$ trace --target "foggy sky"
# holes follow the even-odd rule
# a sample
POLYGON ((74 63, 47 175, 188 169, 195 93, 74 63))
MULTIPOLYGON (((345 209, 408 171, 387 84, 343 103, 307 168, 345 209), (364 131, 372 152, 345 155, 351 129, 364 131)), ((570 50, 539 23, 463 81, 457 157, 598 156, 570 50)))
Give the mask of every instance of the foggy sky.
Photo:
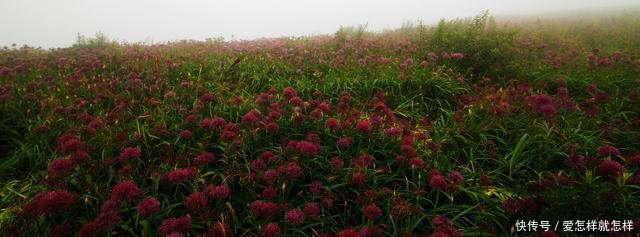
POLYGON ((540 13, 555 11, 604 8, 640 5, 639 0, 386 0, 220 0, 21 0, 0 0, 0 46, 10 46, 13 42, 19 46, 26 44, 37 47, 66 47, 74 43, 78 33, 92 37, 98 30, 110 38, 120 41, 135 42, 164 42, 170 40, 191 39, 202 40, 206 38, 223 36, 226 40, 237 39, 250 39, 262 37, 296 36, 333 33, 341 26, 355 26, 368 23, 368 30, 376 31, 400 27, 403 22, 421 20, 427 23, 434 23, 443 18, 449 19, 476 15, 483 10, 489 10, 492 15, 510 15, 540 13))

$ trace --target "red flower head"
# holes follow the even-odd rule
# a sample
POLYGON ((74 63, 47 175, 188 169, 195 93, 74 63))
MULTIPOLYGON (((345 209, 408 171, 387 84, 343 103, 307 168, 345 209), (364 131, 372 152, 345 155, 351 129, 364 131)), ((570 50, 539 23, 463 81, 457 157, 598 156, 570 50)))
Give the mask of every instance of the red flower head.
POLYGON ((292 97, 289 101, 290 104, 298 105, 299 106, 303 105, 303 101, 300 97, 296 96, 292 97))
POLYGON ((321 139, 319 134, 315 132, 307 132, 305 136, 305 140, 314 143, 320 143, 321 141, 321 139))
POLYGON ((560 87, 556 89, 556 92, 557 96, 563 99, 569 99, 569 92, 567 88, 565 87, 560 87))
POLYGON ((442 215, 437 215, 432 221, 432 226, 435 231, 435 232, 439 232, 447 234, 446 236, 462 237, 462 235, 455 227, 455 226, 451 220, 446 217, 442 215))
POLYGON ((560 237, 560 235, 559 235, 553 231, 545 231, 540 234, 540 237, 560 237))
POLYGON ((337 233, 336 237, 361 237, 359 233, 356 231, 352 229, 346 229, 337 233))
POLYGON ((247 125, 252 125, 256 123, 262 116, 262 115, 259 111, 254 109, 246 113, 242 118, 242 124, 247 125))
POLYGON ((82 151, 83 151, 85 146, 83 142, 79 140, 76 136, 70 134, 66 134, 61 136, 58 140, 58 150, 63 153, 82 151))
POLYGON ((586 168, 586 164, 584 156, 580 155, 571 155, 573 156, 569 156, 565 161, 565 164, 570 167, 573 168, 577 169, 581 171, 585 170, 586 168))
POLYGON ((183 168, 181 169, 176 169, 167 174, 166 174, 165 178, 169 183, 174 184, 185 182, 186 182, 195 177, 196 173, 196 169, 183 168))
POLYGON ((190 209, 194 213, 198 212, 207 208, 207 199, 205 195, 203 193, 199 192, 194 192, 187 197, 185 203, 186 207, 190 209))
POLYGON ((351 179, 351 182, 357 185, 362 185, 366 184, 366 183, 368 179, 366 175, 367 174, 365 174, 361 172, 357 172, 355 173, 354 173, 351 179))
POLYGON ((212 227, 210 231, 210 235, 213 237, 225 237, 232 236, 231 230, 228 224, 220 222, 216 222, 212 227))
POLYGON ((274 187, 270 186, 264 188, 261 194, 262 196, 263 197, 267 199, 272 199, 276 197, 277 195, 277 191, 274 187))
POLYGON ((320 154, 321 150, 321 148, 319 144, 311 143, 313 142, 303 141, 298 141, 295 145, 296 150, 298 150, 301 154, 313 156, 320 154))
POLYGON ((336 143, 337 147, 343 149, 345 149, 349 147, 354 144, 354 139, 351 137, 341 137, 336 143))
POLYGON ((368 121, 364 120, 359 120, 356 125, 356 130, 363 133, 371 133, 372 131, 371 125, 370 125, 368 121))
POLYGON ((6 76, 10 74, 13 70, 14 69, 8 68, 10 67, 0 66, 0 76, 6 76))
POLYGON ((275 162, 278 158, 273 152, 269 151, 264 151, 260 154, 260 158, 265 161, 270 162, 275 162))
POLYGON ((501 208, 505 210, 507 212, 511 214, 516 214, 529 213, 529 214, 537 212, 538 208, 538 204, 537 203, 534 199, 530 197, 525 197, 527 198, 515 198, 504 200, 501 205, 501 208))
POLYGON ((135 159, 140 158, 141 154, 141 152, 140 148, 136 147, 128 147, 124 149, 123 150, 120 154, 120 158, 123 162, 127 162, 133 159, 135 159))
POLYGON ((382 215, 382 210, 376 204, 372 203, 364 207, 363 212, 366 218, 370 220, 375 220, 381 217, 382 215))
POLYGON ((280 237, 281 233, 281 230, 278 224, 276 223, 268 223, 265 227, 262 233, 262 236, 265 237, 280 237))
POLYGON ((620 151, 616 147, 609 145, 603 145, 598 148, 598 154, 600 154, 602 156, 618 156, 620 155, 620 151))
POLYGON ((224 130, 220 135, 221 139, 224 141, 233 141, 235 139, 236 135, 237 134, 233 131, 228 130, 224 130))
POLYGON ((480 178, 480 182, 483 186, 487 186, 491 185, 492 182, 491 181, 490 177, 486 175, 481 175, 480 178))
POLYGON ((294 97, 298 95, 297 94, 296 90, 292 87, 288 87, 283 89, 283 94, 286 98, 290 98, 289 99, 294 97))
POLYGON ((189 114, 191 115, 187 115, 185 118, 185 121, 191 123, 191 122, 195 122, 198 118, 199 117, 195 114, 189 114))
POLYGON ((257 217, 263 217, 267 218, 272 217, 278 214, 280 210, 279 211, 279 206, 275 203, 267 201, 262 201, 258 200, 251 203, 250 203, 249 207, 252 214, 257 217))
POLYGON ((121 201, 128 201, 132 202, 141 197, 142 196, 142 192, 138 187, 134 181, 128 180, 129 181, 124 181, 117 184, 112 188, 110 196, 110 199, 113 199, 121 201))
POLYGON ((48 172, 49 176, 54 178, 57 177, 61 177, 69 172, 74 168, 75 168, 75 164, 72 160, 68 159, 56 159, 51 162, 48 167, 48 172))
POLYGON ((106 212, 102 212, 92 221, 87 223, 82 226, 79 232, 79 236, 83 237, 86 236, 91 236, 104 235, 116 226, 120 222, 120 218, 116 211, 108 211, 106 212))
POLYGON ((277 171, 273 169, 268 169, 270 170, 265 171, 263 175, 263 179, 264 179, 266 183, 271 184, 272 184, 275 182, 278 177, 278 173, 277 171))
POLYGON ((239 96, 235 96, 237 97, 234 97, 233 102, 233 104, 237 105, 241 105, 245 101, 243 97, 239 96))
POLYGON ((90 154, 85 151, 76 151, 72 158, 73 162, 74 162, 77 164, 85 162, 90 160, 91 158, 90 154))
POLYGON ((138 215, 144 218, 148 218, 151 217, 160 211, 160 203, 156 198, 150 197, 148 197, 144 199, 136 206, 136 208, 138 215))
POLYGON ((413 157, 409 159, 409 163, 412 167, 417 168, 424 167, 426 163, 424 160, 418 157, 413 157))
POLYGON ((251 168, 257 171, 263 171, 267 169, 267 163, 262 159, 257 159, 251 162, 251 168))
POLYGON ((637 154, 632 156, 628 158, 627 159, 627 164, 631 166, 640 166, 640 154, 637 154))
POLYGON ((352 160, 352 165, 359 167, 373 167, 374 163, 375 165, 375 160, 371 155, 367 154, 363 154, 352 160))
POLYGON ((393 128, 389 128, 384 131, 384 135, 388 137, 397 137, 402 135, 402 129, 397 127, 391 127, 393 128))
POLYGON ((121 201, 113 199, 111 199, 106 201, 105 201, 101 207, 101 212, 106 212, 113 211, 117 212, 122 206, 123 203, 121 201))
POLYGON ((304 215, 311 217, 316 217, 320 216, 321 212, 321 210, 318 204, 316 203, 309 203, 307 204, 306 204, 303 210, 304 215))
POLYGON ((60 146, 59 150, 64 153, 69 152, 74 152, 84 150, 84 143, 78 139, 74 138, 71 139, 65 142, 60 146))
POLYGON ((544 114, 550 117, 553 117, 557 112, 556 108, 553 105, 547 104, 539 107, 539 111, 544 114))
POLYGON ((208 164, 213 162, 215 157, 213 153, 205 152, 203 152, 195 158, 193 165, 197 166, 204 165, 208 164))
POLYGON ((451 58, 459 60, 464 58, 464 54, 462 53, 452 53, 451 56, 451 58))
POLYGON ((208 186, 206 189, 206 191, 209 196, 209 197, 219 199, 225 199, 229 197, 230 195, 230 188, 224 185, 219 185, 217 186, 208 186))
POLYGON ((296 140, 290 140, 287 144, 287 148, 290 149, 295 149, 298 143, 298 141, 296 140))
POLYGON ((334 169, 339 169, 343 167, 344 166, 344 162, 341 158, 337 157, 333 157, 329 162, 333 170, 334 169))
POLYGON ((216 117, 212 118, 206 118, 201 121, 201 125, 203 128, 214 129, 220 129, 224 127, 227 123, 226 122, 223 118, 219 117, 216 117))
POLYGON ((432 237, 448 237, 450 236, 446 233, 438 231, 434 232, 429 236, 432 237))
POLYGON ((297 209, 292 209, 286 213, 285 219, 285 223, 288 225, 293 226, 299 226, 303 224, 304 224, 305 218, 305 216, 303 212, 297 209))
POLYGON ((320 111, 325 112, 327 112, 331 110, 330 105, 325 102, 323 102, 319 104, 318 103, 317 107, 320 111))
POLYGON ((464 178, 461 174, 461 173, 457 171, 453 171, 448 174, 448 179, 454 183, 455 184, 462 184, 464 182, 464 178))
POLYGON ((255 101, 256 104, 263 105, 268 105, 273 98, 273 95, 271 94, 263 93, 259 95, 258 95, 255 101))
POLYGON ((182 139, 186 139, 192 136, 192 132, 188 130, 183 130, 179 133, 179 137, 182 139))
POLYGON ((309 193, 312 195, 318 195, 322 191, 323 183, 320 181, 315 181, 311 183, 309 187, 309 193))
POLYGON ((214 100, 216 98, 213 95, 207 92, 208 93, 206 93, 201 96, 200 95, 200 100, 202 103, 206 103, 214 100))
POLYGON ((539 95, 537 95, 529 97, 528 101, 528 105, 539 112, 551 117, 555 115, 557 111, 556 110, 553 99, 549 95, 543 94, 539 95))
POLYGON ((50 191, 37 194, 32 201, 27 204, 24 208, 24 212, 29 216, 54 215, 55 214, 60 213, 71 207, 75 202, 75 194, 65 191, 50 191))
POLYGON ((600 163, 596 170, 597 174, 601 175, 602 176, 612 178, 616 178, 622 176, 622 174, 624 170, 624 166, 617 162, 612 160, 605 160, 600 163))
MULTIPOLYGON (((404 146, 412 147, 414 145, 415 141, 413 137, 414 136, 406 136, 402 138, 401 143, 404 146)), ((403 152, 405 149, 407 148, 403 149, 403 152)), ((405 152, 407 152, 406 150, 405 152)))
POLYGON ((448 186, 448 184, 444 177, 443 176, 439 174, 434 174, 436 175, 432 175, 429 181, 429 186, 437 190, 443 191, 447 190, 448 186))
POLYGON ((636 174, 636 175, 629 178, 626 182, 627 183, 631 185, 640 185, 640 174, 636 174))
POLYGON ((333 118, 329 118, 325 123, 325 127, 332 130, 337 130, 340 126, 340 125, 337 119, 333 118))
POLYGON ((545 94, 540 94, 542 95, 536 95, 532 97, 533 99, 533 101, 538 107, 544 105, 551 104, 553 103, 553 99, 549 96, 545 94))
POLYGON ((185 216, 177 218, 169 218, 163 221, 162 225, 158 228, 158 231, 159 235, 164 236, 171 234, 175 232, 183 233, 187 233, 189 231, 191 224, 191 217, 188 215, 185 216))
POLYGON ((322 111, 318 109, 316 109, 312 111, 309 115, 310 118, 314 120, 320 120, 324 115, 322 111))
POLYGON ((279 130, 279 126, 278 123, 274 122, 270 122, 265 125, 266 130, 272 132, 276 132, 279 130))
POLYGON ((284 174, 290 178, 297 178, 303 176, 302 171, 300 167, 297 162, 293 161, 286 165, 284 170, 284 174))
POLYGON ((593 97, 593 99, 597 102, 602 103, 606 103, 612 100, 612 97, 606 93, 602 92, 597 92, 593 97))
POLYGON ((370 227, 365 227, 360 230, 359 233, 360 237, 382 237, 384 236, 378 227, 372 226, 368 226, 370 227))

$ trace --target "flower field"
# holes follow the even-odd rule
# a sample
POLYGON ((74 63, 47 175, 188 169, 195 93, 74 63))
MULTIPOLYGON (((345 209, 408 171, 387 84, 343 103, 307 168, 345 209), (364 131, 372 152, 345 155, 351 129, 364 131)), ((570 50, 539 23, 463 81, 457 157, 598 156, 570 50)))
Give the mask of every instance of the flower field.
POLYGON ((632 231, 597 231, 596 235, 637 236, 640 226, 640 15, 628 14, 603 19, 551 20, 506 24, 483 14, 472 19, 444 21, 434 26, 418 25, 375 34, 355 28, 343 28, 334 35, 242 41, 185 41, 154 45, 118 44, 100 38, 80 40, 74 47, 46 50, 27 47, 0 49, 0 232, 10 236, 327 236, 348 237, 403 236, 553 236, 586 234, 561 230, 516 232, 517 220, 557 222, 583 220, 631 221, 632 231))

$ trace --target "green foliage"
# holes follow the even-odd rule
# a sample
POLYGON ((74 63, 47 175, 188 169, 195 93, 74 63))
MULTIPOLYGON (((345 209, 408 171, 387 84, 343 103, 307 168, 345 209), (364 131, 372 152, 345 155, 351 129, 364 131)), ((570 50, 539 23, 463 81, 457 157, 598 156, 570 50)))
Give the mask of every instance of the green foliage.
POLYGON ((513 76, 513 73, 508 66, 511 59, 517 33, 515 29, 508 27, 498 27, 493 17, 489 15, 488 11, 486 11, 470 20, 469 19, 461 20, 461 19, 450 21, 441 20, 430 38, 427 48, 437 53, 444 52, 450 53, 459 52, 464 54, 467 59, 457 65, 461 71, 468 70, 474 75, 479 78, 486 76, 493 77, 509 78, 513 76))
POLYGON ((427 235, 437 231, 431 223, 442 214, 465 236, 511 236, 515 220, 630 219, 640 216, 640 167, 632 156, 639 154, 640 101, 638 40, 622 33, 639 34, 632 27, 639 19, 631 14, 588 23, 556 21, 523 22, 505 25, 485 12, 471 19, 443 20, 435 27, 407 22, 400 29, 378 33, 367 32, 366 25, 342 28, 333 35, 325 36, 225 42, 221 37, 200 41, 179 41, 164 45, 119 44, 98 33, 94 39, 80 36, 72 48, 45 50, 26 47, 0 50, 0 181, 0 232, 45 236, 62 223, 70 223, 74 233, 101 215, 116 183, 133 180, 144 195, 158 199, 162 209, 154 216, 144 219, 135 209, 140 200, 126 201, 116 210, 119 221, 102 235, 153 236, 168 218, 190 215, 192 222, 188 235, 206 234, 224 222, 235 236, 260 236, 267 223, 278 223, 284 236, 307 236, 375 226, 386 236, 427 235), (24 214, 39 194, 55 190, 66 190, 77 196, 71 208, 33 217, 24 214), (207 198, 206 207, 195 210, 187 206, 187 197, 212 185, 225 185, 231 189, 231 198, 207 198), (284 216, 290 208, 302 209, 309 203, 321 203, 321 215, 307 218, 302 226, 290 226, 284 216), (282 208, 271 218, 257 216, 249 206, 256 200, 270 200, 282 208), (168 182, 170 172, 180 169, 198 170, 187 182, 168 182), (382 210, 382 217, 369 221, 362 207, 374 203, 382 210), (129 161, 121 155, 125 148, 140 148, 141 156, 129 161), (195 159, 206 151, 216 155, 211 163, 196 165, 195 159), (224 118, 226 129, 206 123, 216 117, 224 118), (64 143, 63 138, 72 134, 83 145, 64 143), (51 164, 74 158, 71 169, 51 164), (310 194, 314 181, 323 182, 319 194, 310 194), (462 58, 445 58, 442 53, 464 53, 462 58), (274 198, 262 192, 269 186, 277 190, 274 198), (338 146, 341 137, 354 139, 346 146, 338 146), (86 162, 75 156, 85 150, 90 157, 86 162), (571 161, 579 155, 585 157, 584 165, 571 161), (367 182, 359 183, 354 174, 364 174, 367 182), (615 146, 617 152, 605 151, 606 145, 615 146), (268 182, 267 170, 276 177, 268 182), (303 140, 312 147, 297 146, 303 140))
POLYGON ((94 37, 89 37, 79 34, 77 35, 76 40, 72 47, 75 48, 91 48, 89 49, 104 48, 108 47, 112 48, 118 46, 118 42, 114 40, 108 38, 105 34, 101 32, 97 32, 94 37))

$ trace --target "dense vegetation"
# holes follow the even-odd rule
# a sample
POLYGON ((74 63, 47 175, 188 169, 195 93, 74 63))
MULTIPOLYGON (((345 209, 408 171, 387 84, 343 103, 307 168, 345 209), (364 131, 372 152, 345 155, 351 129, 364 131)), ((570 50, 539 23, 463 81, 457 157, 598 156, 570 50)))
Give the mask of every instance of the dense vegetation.
MULTIPOLYGON (((159 45, 117 44, 100 37, 93 39, 81 38, 74 47, 46 50, 27 47, 0 49, 0 229, 5 235, 56 236, 422 236, 512 235, 517 220, 634 220, 634 232, 597 232, 634 237, 640 229, 640 16, 631 14, 600 19, 499 23, 484 13, 473 19, 444 21, 435 26, 407 26, 391 32, 369 33, 362 28, 344 28, 331 36, 235 41, 210 40, 203 42, 185 41, 159 45)), ((528 232, 519 234, 553 236, 564 233, 559 229, 554 232, 528 232)))

